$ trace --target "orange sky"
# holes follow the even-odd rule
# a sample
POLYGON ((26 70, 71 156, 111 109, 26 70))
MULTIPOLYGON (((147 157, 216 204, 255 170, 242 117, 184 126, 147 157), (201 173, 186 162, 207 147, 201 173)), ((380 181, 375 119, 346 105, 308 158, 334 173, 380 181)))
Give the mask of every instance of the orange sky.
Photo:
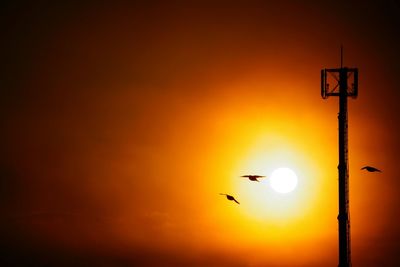
POLYGON ((322 99, 320 95, 320 69, 340 67, 339 46, 344 45, 344 65, 359 68, 359 98, 349 101, 350 200, 353 266, 399 266, 399 206, 397 165, 399 118, 397 75, 399 71, 399 5, 392 0, 377 4, 347 1, 320 5, 310 1, 198 2, 189 4, 52 4, 6 4, 2 11, 2 63, 1 117, 3 122, 0 193, 2 247, 6 248, 6 256, 1 256, 0 263, 72 266, 337 266, 337 98, 322 99), (277 167, 290 167, 298 174, 299 184, 295 191, 286 195, 277 194, 266 184, 251 183, 238 176, 253 172, 268 175, 277 167), (364 173, 359 168, 368 164, 384 170, 381 174, 364 173), (229 202, 218 193, 229 193, 240 199, 241 205, 229 202))

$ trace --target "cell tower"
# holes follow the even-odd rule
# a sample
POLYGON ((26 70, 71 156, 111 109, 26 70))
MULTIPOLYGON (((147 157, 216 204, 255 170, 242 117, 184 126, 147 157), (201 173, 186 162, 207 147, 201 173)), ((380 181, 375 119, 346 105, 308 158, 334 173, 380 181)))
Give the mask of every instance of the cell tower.
POLYGON ((341 46, 341 67, 333 69, 325 69, 321 70, 321 92, 322 98, 326 99, 330 96, 339 96, 339 103, 338 126, 339 132, 338 137, 339 151, 338 180, 339 202, 339 213, 337 219, 338 219, 339 233, 338 237, 339 241, 339 263, 338 267, 351 267, 350 217, 349 210, 349 182, 348 159, 348 122, 347 99, 348 96, 356 99, 358 92, 358 69, 343 67, 343 49, 341 46), (331 83, 334 87, 329 87, 331 83))

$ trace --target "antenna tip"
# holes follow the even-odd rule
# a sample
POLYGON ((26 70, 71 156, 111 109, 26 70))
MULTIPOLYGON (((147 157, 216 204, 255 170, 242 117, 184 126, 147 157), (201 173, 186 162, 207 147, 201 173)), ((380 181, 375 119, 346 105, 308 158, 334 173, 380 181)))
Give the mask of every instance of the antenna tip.
POLYGON ((343 66, 343 44, 341 44, 341 69, 343 66))

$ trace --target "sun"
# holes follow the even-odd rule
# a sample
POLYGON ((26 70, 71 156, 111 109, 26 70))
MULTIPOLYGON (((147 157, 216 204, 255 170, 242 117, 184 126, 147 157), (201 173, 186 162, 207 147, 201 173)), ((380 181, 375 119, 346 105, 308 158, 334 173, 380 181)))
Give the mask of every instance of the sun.
POLYGON ((271 186, 276 192, 281 193, 288 193, 292 191, 296 188, 298 181, 297 174, 289 168, 279 168, 275 170, 274 170, 271 175, 269 180, 271 186))

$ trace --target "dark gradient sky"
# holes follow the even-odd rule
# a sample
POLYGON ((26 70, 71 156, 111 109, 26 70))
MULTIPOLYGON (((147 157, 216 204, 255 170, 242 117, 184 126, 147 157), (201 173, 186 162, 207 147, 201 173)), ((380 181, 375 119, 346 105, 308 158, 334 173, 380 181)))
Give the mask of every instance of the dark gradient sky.
POLYGON ((0 166, 0 266, 337 266, 336 213, 337 99, 322 100, 320 96, 320 69, 339 67, 339 45, 344 44, 344 65, 359 68, 359 98, 349 101, 351 195, 353 267, 400 266, 399 244, 400 177, 398 173, 400 92, 398 80, 400 69, 400 5, 395 1, 276 1, 140 1, 63 3, 59 1, 6 1, 0 4, 1 34, 0 93, 1 143, 0 166), (256 219, 263 207, 240 206, 241 210, 220 199, 219 192, 227 190, 241 192, 245 204, 247 186, 236 186, 234 170, 257 170, 238 167, 250 160, 243 156, 260 136, 278 136, 266 146, 266 150, 291 144, 299 150, 297 163, 308 178, 307 195, 314 196, 312 204, 296 207, 305 214, 291 221, 290 217, 256 219), (362 174, 359 169, 366 163, 384 169, 381 175, 362 174), (318 164, 301 165, 305 161, 318 164))

